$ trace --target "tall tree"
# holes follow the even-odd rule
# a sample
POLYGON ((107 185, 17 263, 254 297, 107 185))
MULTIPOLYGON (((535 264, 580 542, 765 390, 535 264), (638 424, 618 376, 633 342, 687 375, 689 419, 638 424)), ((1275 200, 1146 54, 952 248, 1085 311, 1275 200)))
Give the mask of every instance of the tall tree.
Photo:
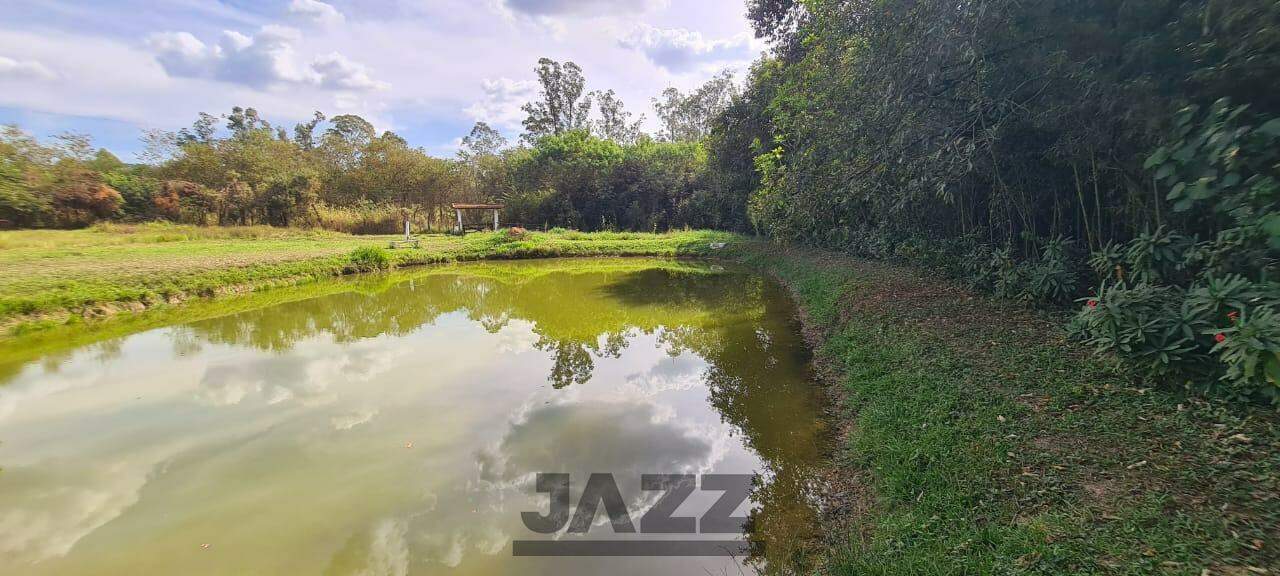
POLYGON ((366 146, 377 136, 376 131, 372 124, 358 115, 345 114, 333 117, 331 121, 331 126, 325 133, 325 139, 338 139, 346 142, 357 148, 366 146))
POLYGON ((600 119, 592 123, 592 130, 600 138, 613 141, 622 144, 632 144, 638 139, 641 133, 641 125, 644 119, 643 113, 635 122, 631 121, 632 114, 625 110, 623 102, 618 98, 613 89, 602 92, 597 91, 592 93, 598 104, 600 119))
POLYGON ((732 73, 725 70, 689 94, 685 94, 673 87, 664 90, 661 97, 653 100, 654 106, 663 125, 659 135, 661 139, 674 142, 697 141, 709 134, 713 121, 722 111, 728 107, 737 92, 732 73))
POLYGON ((106 173, 122 169, 126 166, 118 157, 105 148, 99 148, 94 154, 93 159, 88 162, 88 167, 93 170, 100 173, 106 173))
POLYGON ((177 133, 176 140, 178 145, 193 143, 199 143, 208 144, 213 141, 216 130, 216 126, 218 118, 202 111, 190 129, 183 128, 177 133))
POLYGON ((362 152, 377 136, 375 129, 368 121, 356 115, 337 115, 330 120, 331 126, 325 131, 321 144, 322 155, 328 160, 330 170, 337 172, 353 169, 358 162, 362 152))
POLYGON ((143 149, 138 155, 139 159, 148 164, 158 165, 173 159, 180 152, 181 137, 179 133, 158 129, 144 129, 140 138, 143 144, 143 149))
POLYGON ((319 123, 326 119, 325 115, 319 111, 315 111, 313 117, 309 122, 299 123, 294 127, 294 140, 302 150, 312 150, 316 145, 314 132, 319 123))
POLYGON ((444 207, 450 200, 450 194, 459 188, 458 174, 449 161, 430 157, 417 149, 410 148, 403 139, 387 131, 383 136, 372 140, 364 149, 356 175, 359 179, 361 193, 367 198, 396 207, 405 219, 413 219, 419 216, 426 216, 429 222, 436 220, 444 207))
POLYGON ((512 189, 510 181, 510 164, 504 152, 509 142, 499 132, 483 122, 477 122, 467 136, 462 139, 462 147, 457 154, 461 164, 460 168, 470 174, 466 181, 475 192, 474 197, 497 201, 505 197, 512 189))
POLYGON ((270 123, 260 117, 256 109, 252 107, 242 108, 239 106, 234 106, 230 114, 226 116, 227 123, 226 126, 235 136, 243 136, 254 130, 261 129, 265 129, 269 130, 271 127, 270 123))
POLYGON ((96 151, 93 146, 91 137, 87 134, 70 132, 65 132, 55 136, 56 143, 55 148, 59 159, 65 159, 80 163, 90 162, 96 151))
POLYGON ((484 122, 476 122, 469 134, 462 139, 462 149, 460 153, 465 159, 479 156, 495 155, 508 145, 507 138, 484 122))
POLYGON ((535 143, 540 137, 586 128, 592 102, 591 95, 584 93, 585 81, 581 68, 574 62, 561 63, 542 57, 535 69, 541 88, 538 101, 525 104, 521 109, 528 115, 522 123, 526 131, 521 138, 528 143, 535 143))
POLYGON ((54 151, 42 145, 34 138, 14 125, 0 126, 0 218, 19 226, 32 226, 41 224, 41 220, 48 216, 49 198, 40 188, 49 181, 49 166, 54 156, 54 151))
POLYGON ((803 4, 794 0, 747 0, 747 17, 751 22, 757 37, 768 39, 772 41, 785 40, 796 28, 803 14, 803 4))

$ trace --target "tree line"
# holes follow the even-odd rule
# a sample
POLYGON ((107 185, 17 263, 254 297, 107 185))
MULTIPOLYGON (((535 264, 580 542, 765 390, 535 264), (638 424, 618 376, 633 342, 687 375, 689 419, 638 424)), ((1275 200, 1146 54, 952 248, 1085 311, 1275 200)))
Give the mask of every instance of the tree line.
POLYGON ((1280 4, 1269 0, 1225 2, 1176 0, 748 0, 748 11, 757 35, 770 41, 773 50, 753 67, 745 89, 715 122, 707 141, 710 165, 721 167, 741 195, 754 228, 778 240, 931 266, 999 295, 1036 303, 1079 306, 1073 333, 1170 384, 1224 389, 1230 395, 1280 398, 1280 289, 1276 284, 1280 229, 1280 98, 1280 4))
POLYGON ((393 233, 406 218, 420 229, 445 230, 452 226, 451 201, 505 202, 509 207, 504 221, 530 226, 657 231, 688 227, 745 227, 745 211, 722 210, 717 204, 738 197, 714 186, 702 141, 716 115, 729 103, 737 88, 728 74, 722 74, 688 94, 670 88, 654 101, 662 128, 657 136, 643 133, 643 116, 634 118, 614 91, 587 91, 583 70, 573 62, 562 63, 543 58, 535 69, 541 88, 537 99, 525 105, 524 132, 515 146, 485 122, 477 122, 455 157, 435 158, 389 130, 379 134, 371 123, 356 115, 327 116, 320 112, 293 127, 272 124, 251 107, 236 107, 221 116, 201 112, 191 126, 173 132, 146 131, 141 164, 126 164, 105 149, 95 149, 85 135, 64 134, 44 144, 12 125, 0 132, 0 221, 10 227, 82 227, 101 220, 141 221, 158 219, 203 225, 317 226, 356 233, 393 233), (724 213, 737 214, 735 221, 725 220, 724 213))

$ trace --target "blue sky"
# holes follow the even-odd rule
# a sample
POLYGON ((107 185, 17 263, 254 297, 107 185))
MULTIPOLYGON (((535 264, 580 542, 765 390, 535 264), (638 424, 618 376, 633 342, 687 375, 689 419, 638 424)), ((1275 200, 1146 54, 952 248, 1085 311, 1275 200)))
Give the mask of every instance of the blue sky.
POLYGON ((255 107, 270 122, 290 126, 319 110, 329 115, 352 113, 368 118, 380 130, 392 130, 433 154, 449 155, 476 120, 487 121, 514 139, 519 134, 520 106, 536 94, 533 69, 539 56, 575 61, 583 67, 590 90, 614 89, 633 113, 647 115, 646 128, 656 129, 650 99, 669 86, 689 90, 725 67, 741 74, 764 47, 751 37, 742 0, 389 0, 375 3, 340 0, 202 0, 79 2, 56 0, 9 0, 0 27, 0 123, 14 123, 43 138, 64 131, 82 132, 128 161, 139 149, 142 129, 174 130, 189 125, 199 111, 222 114, 235 105, 255 107))

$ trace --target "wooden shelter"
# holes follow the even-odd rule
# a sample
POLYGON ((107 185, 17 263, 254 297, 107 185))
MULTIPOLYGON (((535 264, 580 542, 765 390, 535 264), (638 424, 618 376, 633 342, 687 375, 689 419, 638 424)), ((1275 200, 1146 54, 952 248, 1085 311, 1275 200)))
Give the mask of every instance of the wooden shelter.
POLYGON ((451 208, 455 211, 456 223, 455 231, 461 234, 465 232, 463 221, 463 211, 470 210, 492 210, 492 223, 494 232, 499 229, 499 212, 504 208, 504 204, 484 204, 462 203, 451 203, 451 208))

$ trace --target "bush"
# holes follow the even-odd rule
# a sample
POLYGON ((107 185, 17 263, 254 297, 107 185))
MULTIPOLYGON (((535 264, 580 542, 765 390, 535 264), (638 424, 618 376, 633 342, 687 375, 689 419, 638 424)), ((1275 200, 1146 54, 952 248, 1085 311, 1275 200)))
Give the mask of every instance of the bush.
POLYGON ((1087 298, 1085 307, 1072 321, 1071 330, 1101 352, 1113 353, 1136 364, 1148 377, 1179 378, 1189 383, 1200 382, 1226 397, 1238 399, 1253 398, 1280 401, 1280 320, 1274 312, 1280 292, 1275 285, 1258 285, 1238 275, 1222 278, 1208 278, 1185 291, 1177 287, 1140 284, 1130 287, 1118 282, 1099 290, 1101 297, 1087 298))
POLYGON ((1130 287, 1121 282, 1099 288, 1099 296, 1087 299, 1085 307, 1072 321, 1071 330, 1100 352, 1113 353, 1134 363, 1148 376, 1160 377, 1193 371, 1208 359, 1205 351, 1197 342, 1206 324, 1203 319, 1183 305, 1185 295, 1179 288, 1158 286, 1142 283, 1130 287))
POLYGON ((1022 299, 1036 303, 1067 304, 1077 295, 1079 288, 1079 281, 1082 275, 1076 258, 1073 252, 1073 242, 1062 237, 1057 237, 1048 241, 1042 251, 1038 260, 1025 266, 1025 284, 1021 292, 1022 299))
POLYGON ((363 247, 352 251, 348 256, 348 270, 359 272, 369 272, 374 271, 387 270, 392 267, 392 262, 390 253, 385 248, 369 246, 371 247, 363 247))
POLYGON ((191 182, 176 180, 167 180, 160 184, 157 192, 153 195, 152 200, 155 213, 160 217, 176 222, 182 219, 182 198, 199 193, 199 185, 191 182))
POLYGON ((1231 395, 1243 397, 1262 396, 1276 403, 1280 402, 1280 317, 1271 306, 1265 306, 1252 310, 1247 310, 1232 317, 1232 325, 1215 335, 1216 344, 1212 350, 1226 367, 1222 379, 1231 395))
POLYGON ((1128 242, 1120 244, 1109 243, 1090 257, 1089 264, 1099 278, 1117 281, 1161 283, 1172 283, 1185 281, 1188 264, 1188 252, 1195 246, 1194 238, 1173 232, 1162 225, 1153 232, 1143 232, 1128 242))
POLYGON ((115 216, 124 201, 119 192, 102 183, 97 173, 77 170, 58 178, 53 187, 52 194, 52 206, 54 219, 58 226, 75 228, 87 226, 97 221, 115 216))
POLYGON ((1280 155, 1275 146, 1280 136, 1280 120, 1255 119, 1256 129, 1244 107, 1234 107, 1219 99, 1202 117, 1194 106, 1177 113, 1173 140, 1155 151, 1147 163, 1157 180, 1170 187, 1167 197, 1176 212, 1201 211, 1186 225, 1214 234, 1208 242, 1161 227, 1121 244, 1108 244, 1092 255, 1089 262, 1103 285, 1072 322, 1075 333, 1099 349, 1137 362, 1149 375, 1203 382, 1230 398, 1262 398, 1280 404, 1280 321, 1274 311, 1280 307, 1280 287, 1276 283, 1276 252, 1280 247, 1280 187, 1276 175, 1280 155))
POLYGON ((118 191, 124 200, 120 210, 126 217, 135 220, 145 219, 151 215, 153 210, 153 196, 159 184, 155 179, 146 177, 123 171, 112 171, 101 174, 105 184, 118 191))
POLYGON ((1013 258, 1011 248, 1006 246, 992 251, 991 255, 986 267, 981 276, 990 279, 992 292, 998 297, 1012 299, 1017 298, 1022 292, 1022 287, 1024 280, 1024 269, 1013 258))

